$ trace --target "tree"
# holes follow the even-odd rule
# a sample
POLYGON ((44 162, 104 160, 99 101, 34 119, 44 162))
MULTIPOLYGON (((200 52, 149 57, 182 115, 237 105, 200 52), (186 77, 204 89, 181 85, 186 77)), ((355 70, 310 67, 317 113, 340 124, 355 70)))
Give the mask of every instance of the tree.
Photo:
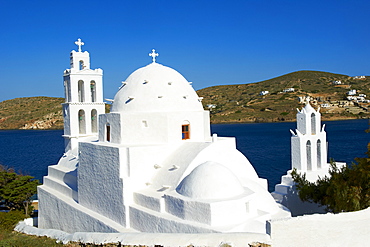
POLYGON ((23 209, 27 217, 29 214, 29 210, 30 206, 31 198, 37 191, 37 185, 39 185, 39 181, 34 179, 32 176, 28 176, 16 174, 13 169, 7 169, 0 165, 0 198, 5 206, 9 208, 9 210, 19 210, 23 209))
POLYGON ((324 178, 320 178, 314 183, 307 181, 305 175, 298 174, 296 170, 293 170, 292 175, 301 200, 320 204, 326 207, 327 211, 336 213, 341 212, 355 211, 364 209, 370 206, 370 142, 368 145, 367 157, 361 158, 355 158, 356 163, 354 163, 350 166, 339 168, 337 168, 334 162, 331 162, 331 167, 329 171, 330 176, 325 176, 324 178))

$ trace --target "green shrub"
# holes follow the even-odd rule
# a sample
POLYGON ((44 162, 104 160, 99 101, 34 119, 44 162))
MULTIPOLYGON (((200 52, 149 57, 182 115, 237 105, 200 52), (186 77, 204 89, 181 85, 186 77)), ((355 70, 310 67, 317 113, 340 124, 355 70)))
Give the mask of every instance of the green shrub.
POLYGON ((24 219, 25 218, 25 214, 21 211, 17 210, 12 210, 14 211, 6 212, 0 212, 0 230, 7 231, 12 231, 18 222, 24 219))
POLYGON ((319 178, 316 182, 311 182, 307 181, 305 174, 302 175, 297 172, 297 170, 293 170, 292 175, 293 179, 296 184, 300 199, 303 201, 313 202, 321 205, 326 206, 327 211, 336 213, 341 212, 347 212, 361 210, 370 207, 370 144, 369 142, 367 153, 368 157, 360 158, 355 158, 357 163, 353 163, 351 166, 338 168, 333 161, 329 172, 330 176, 324 176, 323 178, 319 178))
POLYGON ((38 180, 34 180, 32 176, 28 176, 16 174, 13 169, 9 169, 5 167, 0 165, 0 199, 2 200, 2 204, 10 210, 23 210, 28 217, 32 211, 29 211, 31 203, 31 198, 37 191, 37 187, 39 184, 38 180))
MULTIPOLYGON (((43 246, 41 247, 58 246, 65 246, 61 243, 57 243, 56 240, 50 238, 44 237, 31 236, 15 232, 11 233, 3 234, 3 238, 0 237, 0 246, 3 247, 13 247, 17 246, 38 247, 43 246)), ((89 246, 87 245, 80 244, 78 243, 74 243, 76 244, 71 244, 65 245, 68 246, 72 247, 83 246, 89 246)))

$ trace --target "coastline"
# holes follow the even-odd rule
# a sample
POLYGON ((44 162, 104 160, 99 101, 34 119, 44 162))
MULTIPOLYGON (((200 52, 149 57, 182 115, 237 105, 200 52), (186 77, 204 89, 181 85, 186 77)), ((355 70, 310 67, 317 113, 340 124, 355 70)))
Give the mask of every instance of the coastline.
MULTIPOLYGON (((249 120, 251 121, 224 121, 216 120, 216 121, 211 119, 211 124, 238 124, 257 123, 274 123, 289 122, 293 122, 297 121, 294 119, 274 120, 269 120, 265 121, 258 119, 253 120, 255 121, 249 120)), ((344 117, 338 116, 328 117, 322 116, 321 120, 324 121, 342 121, 349 120, 366 119, 370 119, 370 117, 355 117, 357 116, 351 117, 344 117)))
MULTIPOLYGON (((259 123, 275 123, 292 122, 296 122, 295 118, 290 119, 262 119, 258 118, 250 119, 240 119, 240 121, 214 120, 211 117, 211 124, 238 124, 259 123)), ((361 117, 355 116, 351 117, 345 116, 334 116, 326 117, 325 114, 321 116, 321 120, 324 121, 343 121, 347 120, 366 119, 370 119, 370 117, 361 117)), ((23 127, 21 128, 0 128, 0 131, 5 130, 26 130, 24 131, 31 130, 63 130, 63 127, 55 128, 56 127, 46 128, 29 128, 27 129, 23 127)))

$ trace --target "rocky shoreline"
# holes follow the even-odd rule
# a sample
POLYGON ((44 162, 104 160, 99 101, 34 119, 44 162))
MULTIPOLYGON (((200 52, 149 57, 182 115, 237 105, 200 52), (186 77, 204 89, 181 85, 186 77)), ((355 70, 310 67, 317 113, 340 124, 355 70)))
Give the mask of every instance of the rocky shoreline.
POLYGON ((63 123, 62 111, 60 111, 56 113, 51 113, 44 116, 42 120, 37 120, 31 123, 27 123, 22 127, 19 129, 36 129, 40 130, 53 129, 63 129, 63 125, 57 126, 60 128, 56 128, 57 125, 59 121, 59 123, 63 123))
MULTIPOLYGON (((252 119, 249 121, 244 121, 246 120, 240 121, 229 121, 211 120, 211 124, 234 124, 253 123, 270 123, 289 122, 295 122, 295 119, 286 119, 280 120, 272 119, 262 119, 254 118, 256 119, 252 119)), ((346 120, 365 119, 370 119, 369 117, 355 117, 357 116, 352 117, 334 116, 332 117, 322 117, 322 121, 339 121, 346 120)))

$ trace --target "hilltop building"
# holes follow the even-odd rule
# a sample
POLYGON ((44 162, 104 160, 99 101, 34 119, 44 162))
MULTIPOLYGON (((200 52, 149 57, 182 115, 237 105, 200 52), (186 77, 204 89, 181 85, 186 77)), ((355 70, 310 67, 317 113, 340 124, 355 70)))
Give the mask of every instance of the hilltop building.
POLYGON ((366 79, 366 76, 354 76, 353 79, 359 80, 363 80, 366 79))
POLYGON ((104 113, 104 104, 102 100, 102 69, 91 70, 89 64, 89 53, 81 51, 82 42, 78 39, 78 51, 71 51, 71 68, 64 72, 66 102, 63 106, 65 117, 64 137, 66 140, 65 153, 57 165, 49 166, 48 174, 44 179, 44 184, 38 187, 39 207, 39 227, 57 229, 69 232, 161 232, 168 233, 245 232, 266 233, 266 221, 274 218, 289 217, 291 213, 277 204, 267 189, 267 181, 258 177, 253 167, 245 156, 236 149, 235 138, 211 136, 209 112, 204 110, 200 99, 188 81, 178 71, 155 62, 158 55, 154 50, 149 54, 152 58, 152 63, 133 72, 122 84, 114 98, 110 113, 104 113))
MULTIPOLYGON (((314 182, 320 177, 329 176, 329 171, 330 165, 327 161, 327 147, 328 145, 326 139, 325 125, 321 126, 321 115, 319 111, 314 109, 307 99, 306 106, 300 111, 299 109, 296 116, 297 122, 297 127, 296 131, 290 130, 291 134, 291 163, 292 169, 287 172, 287 175, 283 175, 281 179, 281 183, 275 186, 275 190, 272 194, 277 202, 289 208, 293 216, 314 213, 324 213, 324 208, 312 203, 302 202, 299 198, 291 174, 293 169, 302 174, 306 174, 307 181, 314 182)), ((346 164, 337 162, 338 167, 344 166, 346 164)))
POLYGON ((357 91, 356 89, 353 89, 349 91, 348 90, 347 95, 353 96, 354 95, 356 95, 357 91))

